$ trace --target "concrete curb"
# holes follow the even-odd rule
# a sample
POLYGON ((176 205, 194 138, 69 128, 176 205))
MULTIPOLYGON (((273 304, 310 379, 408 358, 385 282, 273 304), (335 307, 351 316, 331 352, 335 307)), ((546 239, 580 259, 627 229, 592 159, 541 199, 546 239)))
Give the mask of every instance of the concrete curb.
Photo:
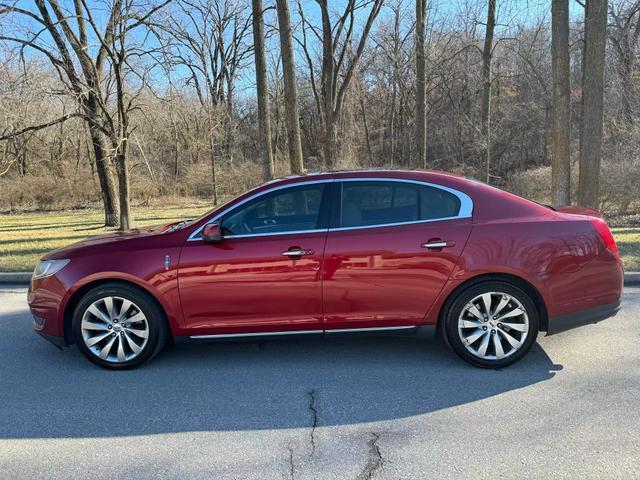
POLYGON ((31 278, 32 272, 0 272, 0 284, 18 284, 25 285, 29 284, 31 278))
MULTIPOLYGON (((25 285, 29 284, 31 278, 32 272, 0 272, 0 284, 16 284, 25 285)), ((624 275, 624 285, 640 285, 640 272, 626 272, 624 275)))

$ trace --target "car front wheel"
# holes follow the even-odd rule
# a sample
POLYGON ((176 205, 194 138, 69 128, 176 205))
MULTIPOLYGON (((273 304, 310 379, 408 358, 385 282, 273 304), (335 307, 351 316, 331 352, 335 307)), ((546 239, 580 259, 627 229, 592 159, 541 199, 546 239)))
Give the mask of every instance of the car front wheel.
POLYGON ((455 352, 466 361, 476 366, 488 368, 500 368, 511 364, 522 358, 530 349, 536 339, 539 326, 538 312, 532 299, 525 291, 510 283, 498 281, 492 281, 475 285, 461 292, 451 304, 445 318, 445 334, 448 343, 455 352))
POLYGON ((75 341, 82 353, 92 362, 104 368, 115 369, 126 369, 133 368, 152 358, 161 350, 165 343, 167 334, 164 314, 149 294, 138 288, 123 284, 112 283, 99 286, 86 294, 79 302, 74 312, 72 328, 75 341))

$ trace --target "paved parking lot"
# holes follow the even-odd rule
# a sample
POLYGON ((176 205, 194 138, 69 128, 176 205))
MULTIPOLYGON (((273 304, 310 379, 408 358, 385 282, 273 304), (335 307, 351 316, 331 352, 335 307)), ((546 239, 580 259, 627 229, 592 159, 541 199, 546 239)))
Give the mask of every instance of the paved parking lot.
POLYGON ((217 344, 172 348, 141 369, 124 372, 103 371, 84 360, 75 349, 60 352, 31 332, 24 287, 0 286, 0 478, 115 478, 298 479, 587 478, 640 478, 640 288, 627 288, 622 312, 614 319, 548 338, 541 337, 528 358, 503 371, 484 371, 465 365, 439 342, 383 338, 272 341, 263 343, 217 344))

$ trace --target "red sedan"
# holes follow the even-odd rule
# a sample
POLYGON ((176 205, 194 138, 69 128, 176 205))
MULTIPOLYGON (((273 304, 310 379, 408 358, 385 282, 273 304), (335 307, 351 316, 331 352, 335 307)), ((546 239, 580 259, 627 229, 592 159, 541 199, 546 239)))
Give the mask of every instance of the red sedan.
POLYGON ((94 237, 46 255, 34 271, 28 295, 35 331, 60 347, 75 343, 89 360, 102 367, 121 369, 135 367, 156 355, 168 341, 236 340, 259 337, 364 333, 401 334, 431 337, 439 330, 452 349, 467 362, 480 367, 503 367, 525 356, 540 330, 551 334, 613 316, 620 308, 624 270, 608 225, 596 212, 573 207, 549 208, 478 182, 443 173, 423 171, 357 171, 291 177, 264 184, 194 221, 94 237))

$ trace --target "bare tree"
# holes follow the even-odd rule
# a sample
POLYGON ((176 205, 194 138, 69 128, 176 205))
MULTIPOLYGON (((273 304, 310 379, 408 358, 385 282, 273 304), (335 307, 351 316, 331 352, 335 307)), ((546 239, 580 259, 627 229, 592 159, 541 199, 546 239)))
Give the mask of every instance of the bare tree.
POLYGON ((258 126, 260 142, 260 150, 262 155, 263 175, 265 180, 273 178, 275 169, 272 148, 271 129, 268 96, 268 87, 265 56, 263 9, 262 0, 252 0, 253 14, 253 28, 256 82, 258 105, 258 126))
POLYGON ((570 68, 569 45, 569 0, 552 0, 552 61, 553 83, 553 114, 552 137, 552 193, 554 202, 561 205, 567 205, 571 203, 570 188, 571 184, 570 143, 571 114, 570 109, 570 68))
MULTIPOLYGON (((116 226, 118 221, 117 191, 112 172, 112 165, 108 137, 110 133, 104 126, 104 112, 107 108, 103 84, 106 55, 106 48, 102 44, 94 58, 90 58, 89 38, 86 14, 83 3, 79 1, 74 2, 74 12, 66 13, 56 0, 34 0, 36 9, 23 8, 16 4, 0 3, 0 14, 8 13, 32 24, 28 31, 22 36, 1 35, 0 39, 19 44, 23 50, 32 50, 46 57, 55 69, 67 93, 77 100, 79 110, 77 114, 86 120, 92 141, 94 157, 101 188, 105 217, 105 226, 116 226), (48 43, 40 33, 44 29, 53 41, 48 43), (68 21, 71 16, 75 16, 75 22, 68 21)), ((102 37, 111 37, 113 33, 113 17, 110 17, 102 37)), ((58 121, 44 123, 45 127, 58 121)))
POLYGON ((582 128, 580 140, 580 162, 578 196, 578 203, 583 206, 593 208, 598 208, 599 200, 599 182, 603 129, 604 75, 607 20, 607 0, 588 0, 585 7, 585 29, 583 59, 582 86, 582 128))
POLYGON ((481 109, 481 129, 485 150, 485 181, 490 184, 491 158, 491 115, 492 77, 492 67, 493 45, 494 32, 496 21, 496 0, 488 0, 487 11, 487 21, 485 27, 485 32, 484 47, 482 53, 482 77, 483 85, 481 109))
POLYGON ((623 0, 617 5, 611 2, 609 13, 611 23, 608 30, 610 39, 613 46, 618 65, 618 69, 622 80, 622 90, 621 94, 626 123, 631 125, 635 122, 634 111, 637 107, 637 94, 633 79, 636 74, 636 65, 640 40, 640 0, 634 0, 630 2, 623 0))
POLYGON ((295 70, 295 61, 292 42, 292 36, 290 16, 288 0, 276 0, 276 5, 278 17, 278 22, 284 81, 284 91, 287 135, 288 139, 289 158, 291 173, 298 174, 302 173, 304 169, 298 110, 298 105, 297 84, 295 70))
POLYGON ((160 27, 166 32, 165 45, 169 52, 172 65, 185 67, 187 72, 187 83, 194 88, 197 97, 206 114, 209 132, 206 137, 210 160, 213 198, 214 205, 218 203, 217 166, 225 151, 229 151, 233 137, 230 120, 233 116, 233 95, 236 81, 240 71, 248 62, 254 47, 248 41, 252 16, 241 1, 233 0, 177 0, 175 13, 167 17, 160 27))
POLYGON ((321 21, 320 30, 310 22, 305 15, 301 2, 298 0, 298 11, 302 21, 302 38, 300 42, 304 50, 310 73, 310 81, 324 131, 323 148, 324 160, 328 168, 335 168, 338 151, 338 128, 346 95, 356 67, 362 55, 373 24, 381 9, 384 0, 366 0, 359 3, 355 0, 348 0, 342 12, 333 24, 327 0, 315 0, 320 7, 321 21), (322 43, 322 65, 320 75, 320 89, 316 83, 315 64, 307 38, 308 29, 322 43), (368 8, 368 13, 359 39, 354 40, 355 19, 357 10, 368 8), (355 50, 351 47, 355 44, 355 50))
POLYGON ((426 24, 427 0, 416 0, 416 106, 416 116, 415 123, 416 127, 417 157, 418 164, 425 168, 427 165, 427 157, 426 152, 427 144, 426 133, 427 135, 426 122, 426 68, 425 45, 425 32, 426 24))

